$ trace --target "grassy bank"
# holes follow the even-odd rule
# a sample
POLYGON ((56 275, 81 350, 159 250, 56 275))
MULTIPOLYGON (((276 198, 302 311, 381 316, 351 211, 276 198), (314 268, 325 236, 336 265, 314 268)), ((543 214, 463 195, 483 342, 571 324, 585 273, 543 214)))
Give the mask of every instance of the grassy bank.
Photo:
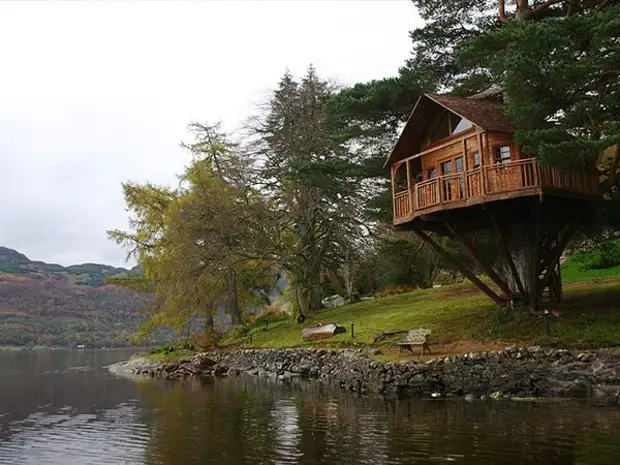
MULTIPOLYGON (((432 345, 440 348, 439 353, 452 352, 511 344, 551 344, 572 347, 594 348, 620 345, 620 280, 570 283, 565 286, 566 301, 559 309, 561 315, 551 317, 551 336, 547 336, 545 319, 519 312, 509 319, 503 318, 494 304, 470 284, 462 284, 375 299, 331 310, 325 310, 310 318, 305 326, 335 322, 347 327, 347 333, 322 342, 321 345, 340 346, 364 346, 371 345, 376 334, 384 331, 424 327, 432 329, 432 345), (353 320, 355 324, 355 338, 351 339, 350 324, 353 320)), ((289 347, 312 346, 318 343, 306 343, 301 340, 301 326, 289 321, 282 320, 270 323, 268 330, 261 324, 251 329, 252 337, 251 344, 241 337, 235 339, 230 337, 222 341, 222 345, 245 347, 289 347)))

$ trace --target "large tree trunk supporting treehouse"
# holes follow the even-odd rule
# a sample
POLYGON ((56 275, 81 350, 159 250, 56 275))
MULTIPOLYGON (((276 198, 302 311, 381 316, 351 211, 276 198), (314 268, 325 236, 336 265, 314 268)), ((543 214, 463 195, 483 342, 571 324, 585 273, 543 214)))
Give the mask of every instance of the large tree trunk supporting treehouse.
POLYGON ((536 311, 551 306, 562 301, 562 284, 560 270, 560 257, 582 221, 592 212, 591 205, 586 202, 568 202, 564 199, 544 201, 541 197, 526 202, 496 206, 487 205, 484 210, 487 219, 479 215, 474 223, 471 216, 445 215, 443 220, 432 223, 435 230, 450 237, 468 253, 479 270, 489 276, 491 285, 482 280, 468 267, 456 259, 422 230, 413 230, 419 237, 434 248, 437 253, 452 264, 469 280, 501 307, 520 301, 536 311), (499 256, 493 258, 477 249, 471 235, 486 230, 497 239, 499 256))
POLYGON ((239 306, 238 298, 237 279, 237 275, 234 269, 231 267, 229 271, 228 292, 228 309, 233 325, 239 325, 243 324, 243 318, 239 306))
POLYGON ((531 212, 519 221, 501 220, 492 210, 488 210, 492 220, 493 227, 500 244, 501 253, 499 261, 502 275, 510 288, 516 295, 520 295, 525 303, 535 310, 562 301, 562 285, 560 271, 560 258, 567 245, 580 223, 581 216, 574 216, 567 221, 543 213, 540 202, 531 212))

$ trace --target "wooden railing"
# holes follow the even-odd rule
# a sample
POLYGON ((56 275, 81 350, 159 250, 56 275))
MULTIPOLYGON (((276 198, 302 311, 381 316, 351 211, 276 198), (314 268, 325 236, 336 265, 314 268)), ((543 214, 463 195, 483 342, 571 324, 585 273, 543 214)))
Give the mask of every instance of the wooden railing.
POLYGON ((576 171, 563 173, 554 168, 540 166, 535 158, 525 159, 478 168, 465 172, 446 175, 415 184, 407 191, 398 192, 394 196, 394 218, 399 219, 412 215, 414 211, 429 209, 435 206, 468 199, 478 199, 482 203, 483 197, 535 188, 553 188, 595 195, 599 194, 599 184, 597 172, 576 171))
POLYGON ((599 195, 600 191, 598 174, 594 172, 579 171, 561 172, 554 168, 548 167, 540 167, 541 184, 543 188, 554 188, 595 195, 599 195))
POLYGON ((411 197, 409 191, 403 191, 394 195, 394 214, 395 218, 398 218, 408 216, 411 212, 411 203, 410 199, 411 197))
POLYGON ((484 175, 484 192, 488 194, 506 192, 540 186, 539 166, 535 159, 527 159, 483 167, 484 175))

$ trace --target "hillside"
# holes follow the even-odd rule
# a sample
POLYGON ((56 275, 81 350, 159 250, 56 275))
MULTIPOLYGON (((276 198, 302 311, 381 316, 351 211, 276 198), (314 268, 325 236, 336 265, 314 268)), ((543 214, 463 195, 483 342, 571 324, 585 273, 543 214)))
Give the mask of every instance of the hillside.
POLYGON ((106 277, 140 272, 135 268, 130 270, 98 264, 82 264, 65 267, 32 260, 20 252, 0 246, 0 345, 33 345, 74 346, 80 344, 97 347, 126 345, 128 339, 140 321, 139 309, 147 304, 147 298, 121 288, 103 284, 106 277))
MULTIPOLYGON (((324 310, 311 317, 304 326, 335 322, 347 327, 347 333, 317 342, 302 342, 300 326, 287 319, 270 322, 268 330, 260 322, 251 329, 252 341, 231 335, 221 343, 225 345, 251 347, 346 346, 361 346, 372 345, 375 335, 384 331, 423 328, 432 329, 432 346, 434 355, 473 350, 487 350, 512 344, 525 345, 553 345, 586 348, 620 346, 620 279, 568 283, 565 288, 565 301, 558 309, 560 313, 551 317, 549 337, 546 333, 544 318, 520 312, 508 318, 502 318, 496 306, 472 285, 465 283, 378 298, 330 310, 324 310), (355 338, 351 339, 350 324, 353 320, 355 324, 355 338)), ((388 345, 394 348, 394 341, 388 345)))

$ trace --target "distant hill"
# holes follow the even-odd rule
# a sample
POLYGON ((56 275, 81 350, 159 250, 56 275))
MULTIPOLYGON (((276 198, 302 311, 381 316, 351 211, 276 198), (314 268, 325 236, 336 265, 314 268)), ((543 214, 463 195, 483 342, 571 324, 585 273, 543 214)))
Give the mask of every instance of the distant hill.
POLYGON ((138 266, 131 269, 118 268, 106 265, 89 263, 64 267, 60 265, 31 260, 20 252, 0 246, 0 345, 33 345, 74 346, 82 344, 95 347, 125 346, 129 337, 135 330, 141 319, 139 310, 148 304, 148 298, 116 286, 105 285, 104 278, 139 273, 138 266))

